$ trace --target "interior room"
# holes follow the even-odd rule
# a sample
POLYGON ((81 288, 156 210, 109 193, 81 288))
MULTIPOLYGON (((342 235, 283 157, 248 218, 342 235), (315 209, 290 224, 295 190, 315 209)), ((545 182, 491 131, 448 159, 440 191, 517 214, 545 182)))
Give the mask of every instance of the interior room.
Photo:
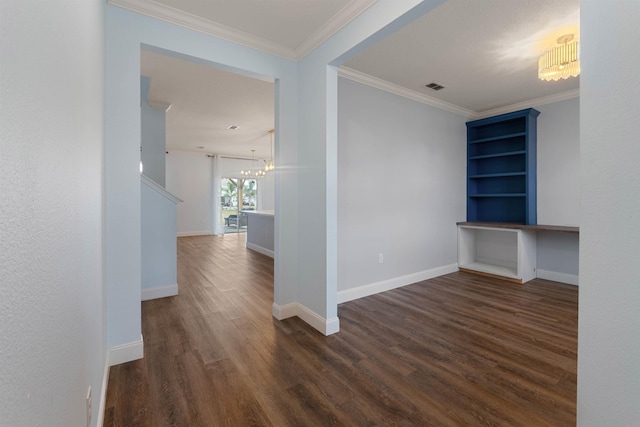
MULTIPOLYGON (((221 403, 214 389, 186 384, 168 399, 154 401, 178 418, 163 423, 206 423, 207 416, 283 425, 298 418, 314 424, 459 423, 485 418, 498 425, 551 425, 547 410, 559 409, 559 425, 633 425, 640 415, 638 276, 636 269, 640 180, 634 138, 640 88, 637 81, 640 4, 630 0, 608 3, 586 0, 530 2, 445 0, 345 0, 267 3, 255 0, 210 3, 167 0, 50 1, 45 4, 3 0, 0 4, 2 64, 2 224, 2 324, 0 415, 7 425, 117 425, 118 409, 107 402, 115 396, 148 401, 165 377, 149 375, 148 361, 158 349, 168 349, 166 364, 156 365, 177 379, 216 376, 237 406, 188 406, 197 393, 221 403), (227 73, 250 93, 261 94, 248 140, 231 147, 208 145, 216 137, 172 133, 171 119, 181 111, 180 100, 159 86, 157 56, 214 73, 227 73), (246 236, 218 233, 224 207, 213 183, 251 168, 256 163, 275 163, 251 209, 273 211, 272 249, 247 251, 246 236), (545 334, 536 345, 524 334, 508 344, 530 358, 550 356, 543 366, 500 363, 488 346, 467 359, 456 353, 452 324, 492 341, 484 319, 498 320, 497 306, 513 314, 502 323, 540 321, 545 334), (226 284, 227 299, 214 300, 191 285, 218 286, 217 277, 202 279, 199 265, 190 271, 182 253, 202 258, 212 265, 240 254, 247 271, 226 284), (579 42, 579 76, 547 81, 541 78, 545 52, 579 42), (186 315, 182 338, 161 333, 186 299, 212 317, 186 315), (214 336, 197 351, 189 351, 191 330, 214 331, 233 345, 221 352, 214 336), (493 293, 516 305, 494 303, 472 309, 476 295, 493 293), (218 371, 226 364, 242 367, 257 360, 267 361, 261 370, 218 371), (239 350, 244 340, 265 345, 249 357, 239 350), (490 381, 491 391, 469 387, 461 378, 490 381), (520 393, 528 386, 539 392, 529 409, 520 393), (541 295, 555 294, 562 309, 550 311, 541 295), (521 376, 522 383, 499 383, 510 368, 521 376), (241 398, 249 384, 265 392, 254 400, 241 398), (437 343, 422 358, 410 343, 437 343), (221 325, 224 317, 247 335, 233 335, 221 325), (520 156, 514 161, 492 166, 485 158, 520 156), (520 118, 528 124, 521 130, 503 131, 520 118), (453 377, 428 373, 427 362, 453 377), (269 376, 282 370, 285 375, 269 386, 269 376), (223 247, 206 246, 206 238, 225 242, 223 247), (144 137, 150 126, 163 135, 144 137), (237 373, 252 379, 233 383, 237 373), (504 149, 505 140, 523 148, 504 149)), ((122 414, 133 425, 151 425, 159 419, 139 408, 136 414, 122 414)), ((219 132, 236 123, 231 116, 208 121, 219 132)), ((235 198, 236 217, 227 223, 239 232, 242 201, 235 198)), ((194 116, 186 131, 199 129, 206 118, 194 116)), ((232 112, 234 90, 222 100, 232 112)))

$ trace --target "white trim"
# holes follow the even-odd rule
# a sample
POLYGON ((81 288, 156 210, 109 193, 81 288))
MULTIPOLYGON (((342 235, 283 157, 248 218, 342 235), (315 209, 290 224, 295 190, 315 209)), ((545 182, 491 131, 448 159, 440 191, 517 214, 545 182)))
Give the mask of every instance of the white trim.
POLYGON ((580 96, 580 92, 579 89, 575 89, 551 95, 530 100, 494 109, 476 113, 474 119, 478 119, 515 111, 527 108, 536 107, 565 100, 572 99, 580 96))
POLYGON ((574 285, 578 286, 579 282, 579 276, 570 274, 555 272, 541 269, 537 269, 537 278, 559 282, 567 284, 574 285))
POLYGON ((343 290, 338 292, 338 304, 372 295, 408 285, 458 271, 458 264, 455 263, 415 273, 381 281, 365 285, 350 289, 343 290))
POLYGON ((418 102, 457 114, 472 119, 478 119, 519 110, 526 108, 535 107, 574 98, 579 97, 580 93, 579 89, 572 90, 534 99, 480 112, 473 111, 429 96, 420 92, 406 88, 353 69, 342 66, 338 68, 338 76, 381 90, 418 102))
POLYGON ((298 304, 298 311, 297 316, 311 326, 325 335, 324 336, 339 332, 339 319, 336 317, 329 319, 322 317, 307 307, 299 303, 298 304))
POLYGON ((296 316, 298 311, 298 303, 292 303, 281 306, 273 302, 272 309, 272 316, 278 320, 283 320, 292 317, 296 316))
POLYGON ((247 242, 246 244, 246 248, 260 253, 267 256, 271 258, 274 258, 274 251, 263 247, 253 243, 247 242))
POLYGON ((163 21, 216 37, 251 48, 292 60, 296 59, 294 49, 289 48, 262 38, 228 27, 203 18, 163 4, 157 3, 152 0, 108 0, 109 4, 116 6, 154 18, 163 21))
POLYGON ((106 397, 108 385, 109 375, 110 370, 109 357, 109 351, 106 352, 103 374, 102 384, 101 391, 99 409, 98 407, 97 427, 103 427, 104 421, 104 416, 106 405, 106 397))
POLYGON ((177 232, 177 237, 183 237, 198 236, 209 235, 213 235, 213 233, 209 230, 206 230, 202 231, 195 231, 177 232))
POLYGON ((155 2, 152 0, 108 0, 108 4, 116 6, 154 18, 166 22, 216 37, 251 48, 255 49, 291 60, 296 60, 295 50, 256 36, 231 28, 169 6, 155 2))
POLYGON ((141 300, 144 301, 173 296, 178 295, 178 283, 172 285, 163 287, 150 288, 146 288, 141 290, 141 300))
POLYGON ((141 334, 140 340, 127 343, 108 348, 109 355, 108 358, 110 367, 131 361, 143 358, 144 354, 144 349, 143 338, 141 334))
POLYGON ((116 6, 166 22, 200 32, 267 53, 297 62, 374 4, 378 0, 352 0, 342 9, 310 36, 294 49, 274 42, 221 24, 151 0, 107 0, 108 4, 116 6))
POLYGON ((305 306, 297 302, 296 302, 280 306, 274 303, 272 307, 272 316, 278 320, 284 320, 284 319, 296 316, 326 336, 339 332, 339 317, 334 317, 330 319, 326 319, 305 306))
POLYGON ((460 115, 469 118, 474 118, 476 114, 474 111, 460 107, 450 103, 434 98, 424 94, 367 74, 341 65, 338 69, 338 76, 346 78, 365 85, 394 94, 420 103, 428 105, 460 115))
POLYGON ((184 201, 169 192, 163 187, 154 181, 143 174, 140 174, 141 182, 151 189, 157 192, 174 203, 177 204, 184 201))
POLYGON ((315 32, 300 44, 295 50, 296 60, 300 60, 328 39, 377 2, 377 0, 352 0, 342 9, 335 14, 331 19, 326 22, 315 32))
POLYGON ((340 328, 339 319, 337 316, 327 320, 325 323, 325 328, 324 335, 326 336, 334 334, 339 332, 340 328))

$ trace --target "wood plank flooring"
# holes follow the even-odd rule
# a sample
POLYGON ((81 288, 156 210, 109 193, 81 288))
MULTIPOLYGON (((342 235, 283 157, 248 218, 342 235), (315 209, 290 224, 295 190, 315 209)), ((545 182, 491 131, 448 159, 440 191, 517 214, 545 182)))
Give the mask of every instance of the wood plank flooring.
POLYGON ((339 305, 340 332, 326 338, 297 318, 277 321, 270 316, 273 299, 273 264, 270 258, 245 249, 245 235, 179 237, 178 248, 178 274, 181 295, 142 303, 142 319, 145 359, 111 367, 104 426, 485 426, 574 426, 576 421, 577 287, 539 280, 522 285, 460 272, 339 305))

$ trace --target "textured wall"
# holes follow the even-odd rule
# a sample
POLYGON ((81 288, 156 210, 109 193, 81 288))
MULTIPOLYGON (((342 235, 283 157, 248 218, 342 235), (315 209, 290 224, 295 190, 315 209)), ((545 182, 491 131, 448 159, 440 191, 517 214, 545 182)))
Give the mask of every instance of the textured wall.
POLYGON ((60 0, 38 1, 0 0, 0 378, 0 426, 85 426, 85 397, 89 384, 93 388, 94 426, 97 419, 105 356, 101 259, 102 196, 101 189, 103 125, 103 0, 60 0))

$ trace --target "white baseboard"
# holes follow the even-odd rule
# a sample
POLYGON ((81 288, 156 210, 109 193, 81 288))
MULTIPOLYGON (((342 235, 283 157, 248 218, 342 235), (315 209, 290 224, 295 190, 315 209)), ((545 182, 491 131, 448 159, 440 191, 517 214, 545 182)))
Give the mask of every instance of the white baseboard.
POLYGON ((109 354, 108 358, 110 366, 113 366, 131 361, 143 358, 144 352, 143 338, 141 334, 140 340, 111 347, 108 350, 109 354))
POLYGON ((573 275, 569 274, 550 271, 540 269, 536 269, 537 277, 542 279, 554 281, 578 286, 579 282, 579 275, 573 275))
POLYGON ((283 320, 292 317, 296 316, 298 311, 298 303, 292 303, 281 306, 273 302, 272 309, 272 316, 278 320, 283 320))
POLYGON ((305 306, 297 302, 280 306, 274 303, 272 307, 272 314, 276 319, 281 320, 296 316, 326 336, 339 332, 339 321, 338 317, 327 319, 317 314, 305 306))
POLYGON ((373 283, 346 290, 339 291, 337 296, 338 304, 361 298, 383 292, 440 276, 458 271, 458 263, 435 268, 378 282, 373 283))
POLYGON ((141 289, 141 300, 144 301, 178 295, 178 284, 168 286, 155 288, 141 289))
POLYGON ((109 361, 109 357, 110 353, 108 350, 106 353, 104 369, 101 389, 100 402, 98 410, 97 419, 97 427, 103 427, 104 421, 104 415, 106 407, 106 397, 108 385, 110 366, 109 361))
POLYGON ((195 231, 177 232, 177 237, 185 237, 196 236, 209 235, 213 235, 213 232, 210 230, 207 230, 203 231, 195 231))
POLYGON ((274 251, 270 250, 258 245, 248 242, 247 241, 246 246, 247 248, 260 253, 267 256, 271 258, 274 258, 274 251))

